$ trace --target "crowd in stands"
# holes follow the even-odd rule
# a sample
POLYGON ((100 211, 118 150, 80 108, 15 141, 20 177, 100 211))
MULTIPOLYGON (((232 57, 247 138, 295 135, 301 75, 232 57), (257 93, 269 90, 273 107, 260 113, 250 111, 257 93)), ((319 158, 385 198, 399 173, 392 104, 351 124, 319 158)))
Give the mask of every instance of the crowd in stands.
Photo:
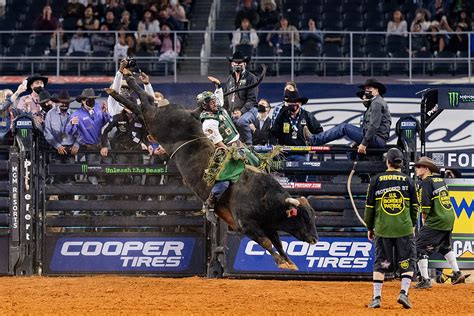
POLYGON ((338 34, 337 31, 372 32, 388 32, 386 36, 371 34, 354 34, 352 53, 354 57, 408 57, 408 53, 415 57, 436 57, 441 53, 442 57, 465 57, 468 50, 468 34, 446 34, 450 32, 463 32, 472 31, 471 10, 472 2, 465 0, 420 0, 416 1, 400 0, 386 0, 382 1, 362 0, 347 1, 341 0, 328 1, 324 0, 281 0, 240 0, 237 5, 235 19, 235 30, 232 36, 231 46, 233 51, 238 50, 246 52, 250 55, 265 56, 273 55, 290 56, 292 48, 295 55, 308 56, 346 57, 350 55, 350 38, 348 34, 338 34), (407 32, 413 32, 411 52, 407 32))

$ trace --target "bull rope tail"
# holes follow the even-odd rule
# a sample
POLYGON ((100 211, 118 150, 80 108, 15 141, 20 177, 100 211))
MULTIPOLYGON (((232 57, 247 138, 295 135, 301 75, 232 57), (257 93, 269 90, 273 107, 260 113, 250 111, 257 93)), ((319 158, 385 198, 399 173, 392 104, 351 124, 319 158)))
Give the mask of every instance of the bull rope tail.
POLYGON ((203 139, 209 139, 205 136, 201 137, 200 137, 192 139, 188 141, 186 141, 176 148, 172 154, 171 154, 169 159, 171 160, 176 153, 183 147, 190 143, 203 139))
POLYGON ((347 183, 347 189, 350 199, 353 209, 360 223, 367 227, 367 225, 360 215, 356 206, 354 200, 351 189, 351 181, 353 176, 355 172, 355 169, 357 164, 357 160, 355 160, 353 166, 353 167, 349 175, 347 183))

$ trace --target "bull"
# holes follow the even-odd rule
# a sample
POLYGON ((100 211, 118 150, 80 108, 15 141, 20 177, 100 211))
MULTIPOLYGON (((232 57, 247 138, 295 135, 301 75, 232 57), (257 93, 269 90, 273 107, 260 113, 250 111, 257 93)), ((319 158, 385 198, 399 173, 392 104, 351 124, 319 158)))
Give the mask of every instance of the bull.
MULTIPOLYGON (((315 222, 315 211, 304 197, 292 198, 273 177, 254 168, 248 166, 241 175, 240 179, 229 188, 215 207, 216 214, 233 230, 245 234, 270 253, 280 269, 298 270, 297 266, 292 262, 283 249, 278 231, 287 232, 299 240, 313 244, 317 243, 318 237, 315 222)), ((213 143, 204 135, 201 125, 192 112, 175 103, 160 107, 154 107, 152 97, 139 87, 134 77, 126 69, 124 73, 128 85, 141 99, 139 105, 122 96, 118 92, 108 88, 103 90, 137 115, 143 118, 144 125, 151 137, 155 138, 166 151, 171 154, 184 181, 201 201, 205 201, 209 195, 211 188, 203 179, 204 172, 215 149, 213 143)))

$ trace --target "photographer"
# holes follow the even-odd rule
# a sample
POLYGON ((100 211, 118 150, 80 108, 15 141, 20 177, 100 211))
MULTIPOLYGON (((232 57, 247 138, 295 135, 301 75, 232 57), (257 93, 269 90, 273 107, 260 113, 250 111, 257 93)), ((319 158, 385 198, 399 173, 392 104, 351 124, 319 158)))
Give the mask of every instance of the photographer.
MULTIPOLYGON (((136 61, 132 57, 128 57, 125 59, 121 60, 119 69, 116 74, 113 82, 110 88, 116 91, 119 91, 120 94, 128 98, 133 98, 136 102, 137 96, 133 97, 132 91, 131 91, 126 83, 123 79, 123 70, 127 68, 127 69, 131 68, 135 71, 140 69, 137 69, 136 61)), ((108 96, 107 101, 108 109, 111 116, 121 113, 123 106, 118 102, 111 96, 108 96)), ((154 91, 149 81, 149 77, 145 73, 141 72, 139 76, 144 85, 144 90, 153 97, 154 95, 154 91)))

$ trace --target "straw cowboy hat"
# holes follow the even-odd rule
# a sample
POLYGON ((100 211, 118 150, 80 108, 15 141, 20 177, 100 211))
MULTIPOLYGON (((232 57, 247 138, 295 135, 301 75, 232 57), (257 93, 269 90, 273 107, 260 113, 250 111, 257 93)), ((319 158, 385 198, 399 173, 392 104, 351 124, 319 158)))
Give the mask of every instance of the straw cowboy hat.
POLYGON ((431 172, 440 174, 440 172, 439 168, 431 158, 424 156, 425 157, 421 157, 415 164, 415 168, 416 166, 420 166, 427 167, 431 172))

